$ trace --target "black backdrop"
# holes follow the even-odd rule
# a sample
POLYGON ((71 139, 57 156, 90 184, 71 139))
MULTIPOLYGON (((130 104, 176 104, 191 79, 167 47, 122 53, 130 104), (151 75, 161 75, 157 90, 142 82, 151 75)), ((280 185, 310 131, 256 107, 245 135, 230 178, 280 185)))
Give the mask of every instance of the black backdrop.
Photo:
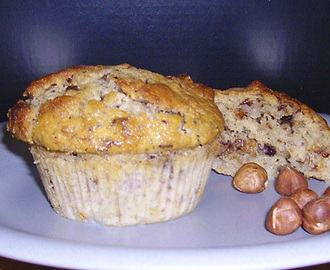
POLYGON ((195 81, 203 83, 215 88, 224 89, 236 86, 245 86, 258 78, 272 89, 285 92, 299 99, 319 112, 330 114, 329 97, 329 61, 330 51, 329 32, 330 1, 313 1, 295 0, 277 1, 273 0, 255 1, 240 0, 208 1, 199 0, 193 1, 154 0, 140 1, 107 1, 103 0, 85 1, 32 1, 0 1, 0 57, 1 61, 0 80, 1 93, 0 104, 0 121, 6 121, 6 112, 20 97, 30 82, 48 73, 80 64, 100 64, 109 65, 127 63, 167 75, 178 75, 182 73, 189 73, 195 81))

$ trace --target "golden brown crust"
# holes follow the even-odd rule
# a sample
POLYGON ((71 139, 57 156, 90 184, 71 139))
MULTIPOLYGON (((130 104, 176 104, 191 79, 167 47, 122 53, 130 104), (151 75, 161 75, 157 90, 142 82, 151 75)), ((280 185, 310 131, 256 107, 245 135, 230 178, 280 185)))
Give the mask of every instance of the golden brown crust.
POLYGON ((8 113, 9 120, 8 129, 12 135, 31 144, 35 143, 54 151, 65 151, 83 153, 122 153, 126 152, 139 153, 145 152, 149 153, 186 148, 191 148, 211 142, 223 131, 223 118, 213 100, 214 96, 213 90, 201 84, 194 83, 189 76, 169 77, 123 64, 118 66, 80 66, 51 74, 33 82, 23 94, 28 98, 24 101, 20 100, 8 113))
POLYGON ((27 104, 29 103, 22 101, 24 100, 19 100, 15 106, 9 110, 8 115, 9 120, 7 126, 8 130, 10 130, 11 134, 17 138, 27 142, 29 143, 33 143, 29 135, 31 132, 32 123, 34 118, 35 112, 36 111, 27 104))

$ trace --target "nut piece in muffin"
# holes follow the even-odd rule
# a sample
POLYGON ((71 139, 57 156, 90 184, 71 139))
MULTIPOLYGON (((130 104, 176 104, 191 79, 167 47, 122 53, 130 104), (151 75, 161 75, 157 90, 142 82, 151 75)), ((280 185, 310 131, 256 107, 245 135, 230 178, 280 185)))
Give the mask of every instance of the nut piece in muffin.
POLYGON ((274 179, 281 168, 289 166, 304 174, 305 177, 311 177, 330 182, 330 130, 326 120, 306 105, 284 93, 280 93, 270 89, 259 81, 255 81, 246 88, 234 88, 223 91, 215 89, 215 101, 225 119, 225 129, 220 140, 221 148, 213 166, 216 171, 223 174, 234 176, 241 165, 250 162, 255 162, 265 168, 270 179, 274 179))
POLYGON ((20 100, 8 113, 9 122, 7 127, 13 136, 28 143, 49 199, 55 211, 64 217, 74 220, 119 226, 151 223, 169 220, 185 215, 194 210, 201 198, 218 148, 216 141, 223 129, 223 117, 215 104, 213 90, 201 84, 194 83, 189 76, 169 77, 123 64, 116 66, 80 66, 48 75, 33 82, 24 93, 26 100, 20 100))

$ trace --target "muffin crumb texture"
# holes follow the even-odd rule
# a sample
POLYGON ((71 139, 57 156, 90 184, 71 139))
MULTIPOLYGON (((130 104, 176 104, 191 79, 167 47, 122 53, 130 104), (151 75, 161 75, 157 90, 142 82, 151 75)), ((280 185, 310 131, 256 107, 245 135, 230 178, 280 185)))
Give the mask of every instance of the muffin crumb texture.
POLYGON ((327 122, 319 115, 306 105, 286 94, 277 92, 268 88, 259 81, 255 81, 246 88, 234 88, 223 91, 215 90, 215 101, 225 120, 225 129, 219 142, 221 147, 213 167, 217 172, 233 176, 242 165, 249 162, 254 162, 265 168, 270 179, 274 179, 281 168, 289 166, 301 172, 306 176, 330 182, 330 131, 327 122))

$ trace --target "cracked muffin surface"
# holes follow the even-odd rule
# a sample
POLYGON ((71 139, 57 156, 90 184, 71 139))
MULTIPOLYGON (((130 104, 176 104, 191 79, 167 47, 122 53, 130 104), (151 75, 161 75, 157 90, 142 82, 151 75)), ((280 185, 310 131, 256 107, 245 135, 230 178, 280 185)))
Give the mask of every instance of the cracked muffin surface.
POLYGON ((63 217, 76 221, 114 226, 126 226, 161 222, 174 219, 190 213, 196 208, 203 195, 204 191, 218 147, 216 141, 223 129, 223 117, 214 102, 214 90, 203 85, 195 83, 186 74, 178 77, 164 76, 124 64, 116 66, 80 66, 51 74, 33 82, 24 93, 27 99, 19 101, 8 113, 9 121, 7 127, 13 136, 28 143, 47 195, 54 210, 63 217))
POLYGON ((189 76, 167 77, 146 70, 138 69, 127 64, 115 66, 80 66, 51 74, 33 82, 24 93, 26 100, 20 100, 8 113, 9 120, 8 129, 12 135, 31 144, 36 144, 53 151, 85 153, 149 153, 186 148, 192 148, 212 142, 223 129, 223 121, 221 113, 213 102, 214 94, 213 90, 201 84, 194 83, 189 76))

